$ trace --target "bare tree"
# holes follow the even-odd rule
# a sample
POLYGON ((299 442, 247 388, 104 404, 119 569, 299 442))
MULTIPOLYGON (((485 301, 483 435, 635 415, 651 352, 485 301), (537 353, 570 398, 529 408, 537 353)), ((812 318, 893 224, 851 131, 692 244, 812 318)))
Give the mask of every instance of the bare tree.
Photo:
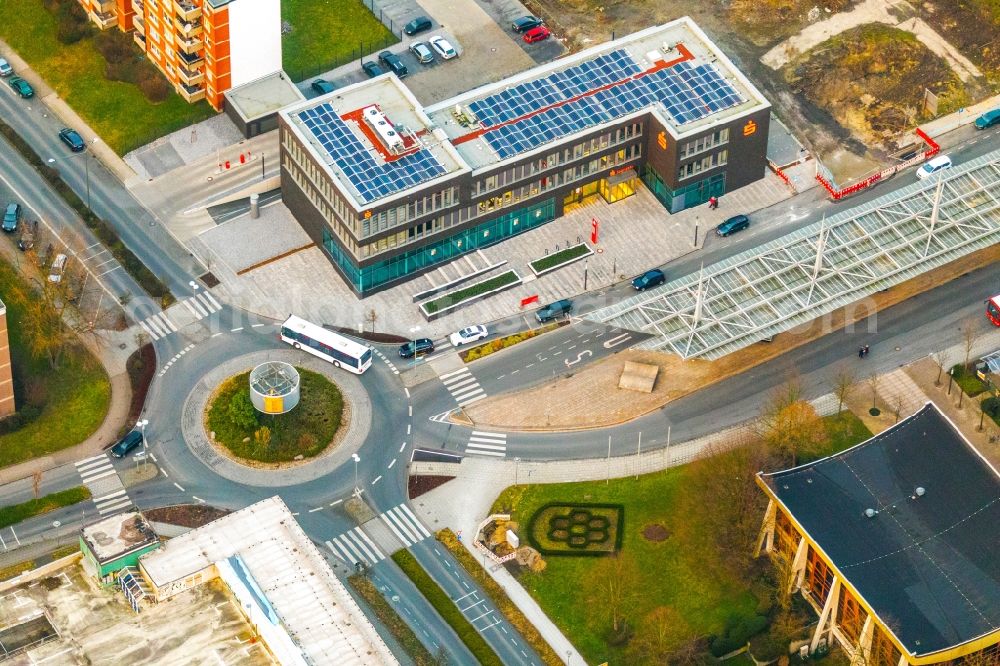
POLYGON ((35 470, 32 475, 32 487, 34 499, 38 500, 40 491, 40 485, 42 480, 43 472, 40 470, 35 470))
POLYGON ((671 606, 657 606, 643 618, 643 627, 629 647, 628 653, 637 663, 662 664, 672 663, 673 653, 692 638, 692 630, 681 613, 671 606))
POLYGON ((637 566, 632 556, 619 552, 612 556, 600 559, 592 573, 592 579, 595 608, 600 608, 610 619, 613 631, 618 634, 624 627, 625 611, 632 606, 632 602, 636 595, 639 575, 637 566))
POLYGON ((964 320, 960 329, 961 333, 964 356, 963 371, 968 370, 972 350, 975 345, 983 334, 979 317, 969 317, 964 320))
POLYGON ((66 286, 61 283, 47 282, 25 300, 24 314, 21 325, 30 354, 36 358, 47 357, 51 368, 57 370, 66 344, 76 335, 69 323, 66 310, 69 302, 66 286))
POLYGON ((374 333, 376 324, 379 318, 378 314, 374 308, 372 308, 365 315, 365 321, 370 325, 370 329, 371 333, 374 333))
POLYGON ((893 399, 893 404, 895 420, 894 423, 898 423, 900 417, 900 413, 904 402, 904 398, 902 394, 897 394, 893 399))
POLYGON ((835 375, 833 379, 834 387, 834 392, 838 400, 837 414, 839 415, 842 410, 843 406, 853 389, 857 381, 857 377, 854 371, 848 366, 842 366, 835 375))
POLYGON ((796 379, 787 382, 772 394, 758 422, 758 433, 771 450, 790 459, 791 465, 795 466, 800 455, 807 455, 816 451, 826 442, 827 436, 825 426, 810 404, 801 399, 801 387, 796 379))
POLYGON ((878 390, 881 384, 882 376, 876 373, 872 373, 866 380, 867 383, 871 391, 873 403, 872 409, 877 409, 877 404, 878 390))
POLYGON ((937 352, 932 353, 931 357, 938 366, 938 373, 935 382, 935 386, 939 387, 942 385, 941 376, 950 359, 950 356, 947 349, 944 349, 937 352))

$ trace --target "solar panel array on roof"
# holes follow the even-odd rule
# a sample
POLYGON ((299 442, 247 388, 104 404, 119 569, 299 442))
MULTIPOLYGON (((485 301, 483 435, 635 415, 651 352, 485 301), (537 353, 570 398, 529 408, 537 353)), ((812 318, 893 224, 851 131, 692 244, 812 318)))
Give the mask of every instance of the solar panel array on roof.
POLYGON ((625 50, 619 50, 540 80, 526 83, 470 104, 470 108, 487 128, 483 136, 502 160, 566 135, 618 118, 656 103, 662 103, 678 124, 685 124, 742 103, 743 98, 718 72, 711 64, 693 66, 688 62, 637 76, 640 70, 625 50), (589 87, 584 88, 577 73, 565 78, 573 69, 583 72, 589 87), (563 83, 559 96, 551 90, 563 83))
POLYGON ((429 180, 443 174, 447 171, 432 153, 424 149, 389 162, 380 163, 337 114, 328 102, 300 112, 298 116, 332 158, 336 165, 350 181, 363 200, 367 203, 429 180))
POLYGON ((483 99, 472 102, 469 107, 484 127, 492 127, 515 119, 554 104, 571 99, 600 87, 620 82, 640 72, 640 68, 624 49, 619 49, 543 78, 523 83, 483 99))

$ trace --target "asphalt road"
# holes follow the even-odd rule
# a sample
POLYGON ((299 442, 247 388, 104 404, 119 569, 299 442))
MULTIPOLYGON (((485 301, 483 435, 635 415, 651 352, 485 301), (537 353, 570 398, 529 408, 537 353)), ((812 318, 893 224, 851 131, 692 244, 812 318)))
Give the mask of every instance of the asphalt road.
MULTIPOLYGON (((683 441, 754 417, 768 391, 784 381, 792 367, 801 375, 808 396, 827 392, 828 376, 839 363, 857 363, 854 353, 860 340, 872 346, 872 355, 862 363, 865 372, 886 371, 954 342, 959 320, 980 310, 983 294, 996 290, 997 272, 992 267, 970 274, 879 314, 875 332, 836 332, 622 427, 584 433, 508 434, 506 455, 543 459, 606 455, 608 433, 615 453, 630 453, 641 430, 645 449, 663 446, 668 425, 675 441, 683 441)), ((354 488, 354 466, 344 466, 320 480, 293 486, 266 488, 231 482, 216 475, 190 452, 178 426, 185 399, 206 370, 240 354, 279 347, 272 326, 255 327, 242 312, 227 308, 154 342, 161 363, 187 349, 152 386, 145 413, 150 452, 163 472, 154 480, 128 490, 140 509, 194 500, 235 509, 276 493, 295 511, 310 537, 320 544, 356 526, 341 507, 354 488)), ((379 362, 363 378, 376 418, 359 455, 358 473, 367 503, 378 514, 406 502, 406 463, 414 446, 458 448, 471 431, 430 419, 458 405, 443 383, 437 378, 406 390, 388 365, 379 362)), ((493 395, 551 378, 625 347, 604 345, 625 334, 578 322, 469 367, 487 394, 493 395)), ((182 297, 202 269, 108 171, 92 165, 89 174, 90 201, 95 210, 115 226, 128 246, 182 297)), ((680 275, 817 220, 821 214, 846 204, 828 204, 816 191, 755 214, 752 230, 729 239, 710 239, 701 252, 667 265, 668 275, 680 275)), ((72 156, 55 137, 60 126, 37 101, 16 100, 5 87, 0 95, 0 112, 43 156, 51 154, 71 185, 84 198, 88 189, 87 154, 72 156)), ((372 567, 372 574, 432 650, 442 645, 455 663, 471 663, 470 656, 391 562, 384 560, 372 567)), ((85 234, 27 165, 11 157, 2 173, 9 186, 45 217, 65 220, 85 240, 85 234)), ((458 604, 466 590, 482 592, 432 540, 420 540, 409 550, 458 604)), ((477 617, 483 636, 509 664, 539 662, 504 621, 488 627, 477 617)), ((633 293, 627 283, 576 299, 577 314, 633 293)), ((853 206, 884 194, 913 178, 907 174, 847 202, 853 206)), ((993 144, 989 139, 950 152, 956 163, 987 151, 993 144)), ((522 316, 494 324, 495 335, 524 328, 522 316)), ((61 474, 46 481, 45 491, 64 483, 79 485, 69 474, 61 474)), ((25 524, 30 536, 43 535, 49 518, 25 524)), ((132 292, 136 286, 121 280, 112 287, 132 292)), ((71 522, 79 506, 63 510, 71 522)), ((331 557, 331 561, 343 574, 344 566, 331 557)), ((10 498, 24 491, 9 489, 10 498)))

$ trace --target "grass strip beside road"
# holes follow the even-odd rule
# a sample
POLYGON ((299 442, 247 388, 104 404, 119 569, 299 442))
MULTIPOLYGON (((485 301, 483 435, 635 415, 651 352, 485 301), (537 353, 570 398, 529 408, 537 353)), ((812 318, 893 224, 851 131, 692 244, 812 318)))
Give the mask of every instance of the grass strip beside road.
POLYGON ((586 244, 581 243, 544 257, 531 262, 530 265, 536 273, 541 272, 558 265, 583 256, 590 253, 590 251, 586 244))
POLYGON ((29 518, 47 513, 63 507, 70 506, 88 499, 92 496, 89 489, 84 486, 78 486, 18 504, 0 507, 0 527, 5 527, 16 524, 29 518))
POLYGON ((549 666, 561 666, 564 662, 552 647, 548 644, 534 625, 514 603, 500 585, 485 571, 468 551, 458 540, 455 534, 450 529, 446 528, 437 532, 436 537, 452 554, 469 574, 486 592, 502 614, 540 656, 543 662, 549 666))
MULTIPOLYGON (((167 287, 130 249, 126 247, 110 224, 96 215, 80 198, 62 178, 59 172, 45 164, 37 153, 12 127, 0 120, 0 132, 12 145, 45 179, 48 183, 63 199, 65 203, 75 210, 87 226, 111 252, 114 257, 145 291, 155 298, 159 298, 164 309, 173 303, 175 299, 167 287)), ((92 159, 89 154, 85 154, 81 159, 92 159)))
POLYGON ((400 550, 393 554, 392 558, 438 613, 452 628, 482 666, 503 666, 503 662, 462 613, 457 606, 408 551, 400 550))
POLYGON ((432 314, 441 309, 446 308, 466 300, 518 282, 520 281, 516 273, 512 270, 474 284, 445 294, 437 298, 420 305, 428 314, 432 314))
MULTIPOLYGON (((173 91, 163 103, 151 103, 137 85, 124 82, 107 80, 104 75, 107 62, 97 49, 92 36, 87 36, 73 44, 63 44, 57 38, 57 18, 45 8, 43 0, 19 0, 3 4, 5 9, 0 28, 0 35, 57 94, 118 154, 122 155, 159 137, 217 114, 205 101, 191 105, 173 91)), ((134 54, 140 55, 137 46, 134 54)))
POLYGON ((532 338, 556 329, 569 323, 567 320, 555 323, 549 324, 533 329, 495 339, 461 352, 460 356, 464 362, 474 361, 532 338))
POLYGON ((0 581, 6 581, 14 578, 26 572, 37 568, 36 562, 33 560, 27 560, 9 566, 0 568, 0 581))
POLYGON ((386 600, 369 578, 361 574, 353 574, 348 580, 357 592, 374 612, 378 620, 385 626, 407 654, 417 666, 435 666, 438 662, 430 652, 418 638, 416 634, 397 612, 386 600))

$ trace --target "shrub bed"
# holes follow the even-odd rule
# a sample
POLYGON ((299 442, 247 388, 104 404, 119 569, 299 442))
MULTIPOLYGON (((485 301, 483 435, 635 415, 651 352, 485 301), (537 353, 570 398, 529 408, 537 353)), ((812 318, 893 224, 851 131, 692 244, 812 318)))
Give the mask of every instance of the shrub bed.
POLYGON ((954 380, 968 397, 974 397, 979 395, 987 390, 986 384, 982 382, 974 372, 966 368, 961 364, 956 364, 951 370, 954 380))
POLYGON ((437 532, 436 537, 453 555, 474 580, 480 584, 507 620, 542 658, 543 662, 549 666, 561 666, 564 662, 551 646, 547 643, 534 625, 513 602, 502 587, 484 570, 470 553, 458 540, 455 534, 450 529, 446 528, 437 532))
POLYGON ((392 558, 437 612, 452 628, 482 666, 504 666, 502 661, 463 614, 451 599, 420 565, 408 550, 399 550, 393 554, 392 558))
POLYGON ((529 265, 536 274, 540 274, 572 262, 592 253, 589 247, 585 244, 581 243, 544 257, 531 262, 529 265))
POLYGON ((230 378, 217 389, 206 410, 206 425, 208 430, 215 433, 215 441, 224 446, 237 457, 262 462, 285 462, 293 460, 298 456, 308 458, 316 456, 328 447, 340 426, 344 407, 342 394, 336 385, 319 373, 296 367, 300 377, 300 403, 288 413, 279 415, 263 415, 252 406, 249 390, 249 371, 230 378))
POLYGON ((18 504, 0 507, 0 528, 16 524, 26 519, 81 502, 91 497, 90 491, 84 486, 78 486, 18 504))
POLYGON ((624 508, 621 504, 547 504, 539 509, 531 518, 528 528, 528 538, 531 545, 543 555, 560 556, 577 556, 582 555, 601 556, 614 554, 621 548, 624 508))
POLYGON ((373 611, 378 619, 390 632, 396 640, 417 666, 434 666, 439 663, 418 638, 412 629, 405 622, 396 611, 385 599, 368 577, 361 574, 354 574, 348 578, 351 585, 373 611))
POLYGON ((424 303, 420 306, 426 314, 433 314, 441 310, 453 307, 463 302, 502 288, 520 283, 520 278, 515 271, 511 270, 499 275, 457 290, 447 293, 440 297, 424 303))
MULTIPOLYGON (((83 220, 86 225, 110 251, 115 258, 142 288, 155 298, 159 298, 163 307, 169 306, 175 299, 165 284, 157 277, 126 247, 110 224, 96 215, 79 197, 62 178, 58 171, 46 165, 34 150, 12 127, 0 120, 0 132, 31 165, 43 176, 48 183, 83 220)), ((87 155, 82 159, 92 159, 87 155)))
POLYGON ((132 398, 130 403, 129 414, 126 421, 126 426, 130 428, 138 419, 141 414, 149 387, 156 369, 156 355, 151 343, 147 343, 131 354, 126 363, 126 369, 129 377, 132 390, 132 398))
POLYGON ((544 325, 535 329, 529 329, 523 332, 495 339, 460 352, 460 356, 464 362, 471 362, 501 350, 555 329, 569 323, 566 321, 544 325))

